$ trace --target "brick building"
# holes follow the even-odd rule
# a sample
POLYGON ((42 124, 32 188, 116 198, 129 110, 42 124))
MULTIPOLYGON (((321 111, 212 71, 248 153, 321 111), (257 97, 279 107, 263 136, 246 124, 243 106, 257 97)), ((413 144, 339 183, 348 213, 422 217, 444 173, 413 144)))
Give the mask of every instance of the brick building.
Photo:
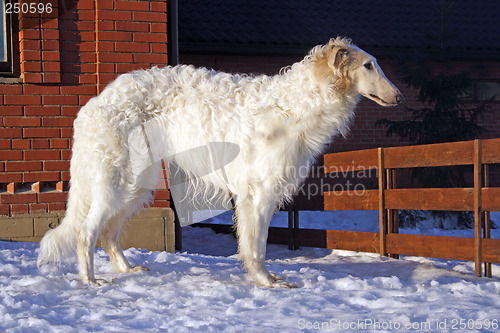
MULTIPOLYGON (((311 47, 338 35, 351 37, 355 43, 377 57, 388 77, 402 89, 407 101, 404 106, 390 109, 380 107, 369 101, 361 101, 349 136, 345 139, 338 139, 330 147, 331 152, 402 144, 395 138, 386 138, 384 129, 374 127, 375 121, 381 118, 405 119, 404 107, 418 107, 416 91, 400 85, 395 72, 396 63, 402 59, 430 53, 436 68, 447 65, 457 69, 470 69, 476 81, 473 97, 469 103, 479 103, 485 97, 495 96, 489 103, 490 111, 481 122, 490 130, 488 137, 500 137, 500 38, 497 33, 500 9, 498 2, 464 0, 419 2, 418 6, 411 0, 384 1, 374 8, 372 1, 302 1, 296 0, 256 1, 190 0, 179 2, 179 30, 180 62, 233 72, 276 74, 281 68, 301 59, 311 47), (443 38, 438 46, 440 57, 433 57, 437 49, 428 36, 437 34, 443 38)), ((99 92, 119 74, 135 69, 168 64, 168 46, 175 38, 168 29, 169 15, 167 0, 122 1, 118 0, 34 0, 21 2, 18 14, 3 12, 1 24, 6 33, 0 53, 0 215, 65 210, 71 150, 72 124, 80 107, 99 92)), ((168 190, 159 190, 156 195, 155 206, 168 207, 168 190)))

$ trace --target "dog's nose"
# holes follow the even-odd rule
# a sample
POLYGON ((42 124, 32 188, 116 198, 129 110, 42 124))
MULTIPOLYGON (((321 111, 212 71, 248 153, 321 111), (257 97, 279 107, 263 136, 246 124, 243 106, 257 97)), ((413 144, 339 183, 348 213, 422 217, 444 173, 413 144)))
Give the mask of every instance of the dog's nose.
POLYGON ((403 102, 404 102, 404 98, 402 94, 400 93, 398 93, 396 97, 396 101, 398 105, 399 104, 403 102))

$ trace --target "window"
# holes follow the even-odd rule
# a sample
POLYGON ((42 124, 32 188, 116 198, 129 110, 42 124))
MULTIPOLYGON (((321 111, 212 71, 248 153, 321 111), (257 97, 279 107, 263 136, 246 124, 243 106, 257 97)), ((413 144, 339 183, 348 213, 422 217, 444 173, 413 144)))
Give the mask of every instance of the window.
POLYGON ((480 100, 485 101, 490 100, 499 101, 500 99, 500 82, 478 82, 476 87, 477 95, 477 99, 480 100))
POLYGON ((19 66, 18 37, 18 33, 17 14, 6 13, 5 5, 8 1, 2 1, 2 5, 0 8, 0 76, 5 77, 19 76, 19 66))
POLYGON ((0 43, 1 41, 0 50, 0 61, 3 62, 7 61, 7 56, 6 58, 7 52, 7 42, 6 44, 7 38, 7 32, 6 30, 7 26, 6 24, 5 9, 3 6, 0 10, 0 25, 2 28, 2 33, 0 37, 1 38, 0 43))
POLYGON ((500 101, 500 80, 494 79, 491 81, 484 81, 478 80, 472 83, 468 89, 464 93, 461 97, 464 101, 500 101))

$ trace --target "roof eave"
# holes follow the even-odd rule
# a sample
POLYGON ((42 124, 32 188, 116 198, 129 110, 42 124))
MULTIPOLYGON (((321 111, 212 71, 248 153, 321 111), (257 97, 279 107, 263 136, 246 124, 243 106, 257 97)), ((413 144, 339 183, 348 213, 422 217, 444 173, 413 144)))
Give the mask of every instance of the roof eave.
MULTIPOLYGON (((306 55, 313 46, 309 45, 258 44, 228 43, 207 43, 179 42, 179 48, 181 53, 194 54, 212 54, 229 55, 262 56, 289 56, 294 57, 306 55)), ((492 49, 489 50, 467 49, 434 50, 427 48, 391 47, 365 46, 360 46, 369 53, 377 57, 386 58, 420 58, 448 60, 498 61, 500 58, 500 50, 492 49)))

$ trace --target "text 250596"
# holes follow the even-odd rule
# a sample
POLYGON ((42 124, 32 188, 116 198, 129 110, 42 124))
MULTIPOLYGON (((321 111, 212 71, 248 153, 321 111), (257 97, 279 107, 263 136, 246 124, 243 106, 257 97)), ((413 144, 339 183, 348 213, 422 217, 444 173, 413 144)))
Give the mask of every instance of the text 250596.
POLYGON ((21 4, 17 2, 14 3, 8 2, 5 5, 5 14, 17 14, 21 13, 26 14, 30 13, 31 15, 36 13, 41 14, 47 13, 48 14, 52 13, 53 9, 52 3, 29 3, 26 2, 21 4))

